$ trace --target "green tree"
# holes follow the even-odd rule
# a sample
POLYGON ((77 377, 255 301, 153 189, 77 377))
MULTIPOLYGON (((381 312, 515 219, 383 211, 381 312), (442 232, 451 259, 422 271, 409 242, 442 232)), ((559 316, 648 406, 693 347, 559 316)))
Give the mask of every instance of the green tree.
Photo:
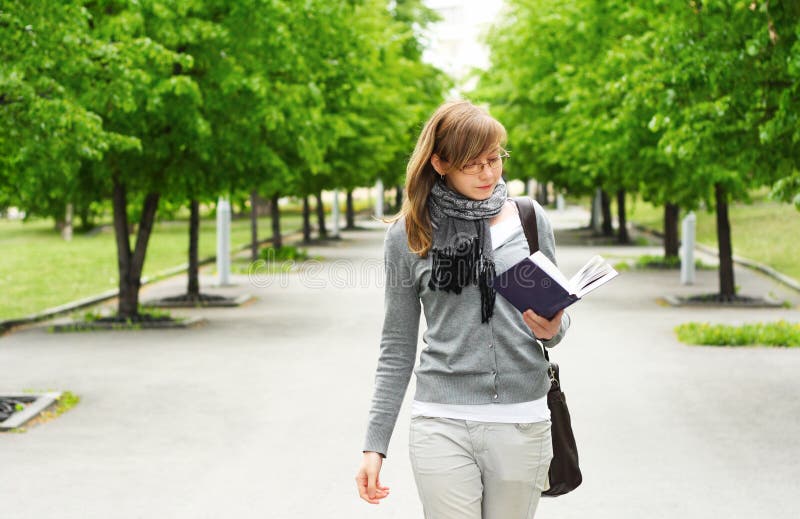
POLYGON ((97 161, 108 152, 137 149, 140 144, 137 138, 104 127, 102 117, 84 105, 81 93, 90 85, 103 83, 102 62, 109 63, 117 58, 115 45, 93 38, 87 31, 89 15, 77 2, 17 2, 2 0, 0 4, 0 206, 19 206, 29 214, 63 219, 66 203, 74 203, 79 214, 88 215, 90 206, 98 198, 90 172, 83 165, 85 161, 97 161))
POLYGON ((554 182, 577 194, 598 188, 617 193, 620 231, 624 231, 624 192, 639 191, 648 200, 665 205, 666 254, 677 253, 677 208, 694 209, 702 203, 716 209, 720 263, 720 300, 735 298, 728 207, 730 200, 746 200, 753 187, 775 184, 775 195, 791 201, 797 194, 797 117, 796 113, 798 60, 798 4, 785 2, 718 0, 678 3, 660 0, 644 5, 621 1, 573 0, 556 4, 537 0, 511 0, 508 15, 490 38, 493 67, 481 82, 479 93, 508 125, 514 160, 508 165, 513 176, 554 182))

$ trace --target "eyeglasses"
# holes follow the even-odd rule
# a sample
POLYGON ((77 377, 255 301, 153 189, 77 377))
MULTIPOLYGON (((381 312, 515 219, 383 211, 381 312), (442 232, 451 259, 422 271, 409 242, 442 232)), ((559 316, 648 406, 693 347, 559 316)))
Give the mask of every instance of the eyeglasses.
POLYGON ((491 170, 496 171, 501 169, 505 159, 509 157, 509 153, 505 152, 498 156, 490 158, 487 161, 479 163, 467 164, 460 169, 461 172, 467 175, 476 175, 482 172, 485 165, 488 165, 491 170))

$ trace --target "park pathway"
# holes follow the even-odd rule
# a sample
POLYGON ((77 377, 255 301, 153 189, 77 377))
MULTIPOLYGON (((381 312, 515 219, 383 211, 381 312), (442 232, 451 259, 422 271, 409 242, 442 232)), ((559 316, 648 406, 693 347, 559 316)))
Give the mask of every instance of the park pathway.
MULTIPOLYGON (((342 240, 310 248, 325 260, 308 264, 301 273, 270 276, 235 276, 236 285, 209 291, 220 293, 254 293, 259 300, 243 308, 174 312, 208 317, 209 324, 192 330, 50 334, 41 325, 0 338, 0 390, 45 389, 69 390, 81 396, 81 404, 60 418, 21 434, 0 434, 0 515, 1 519, 256 518, 312 518, 341 519, 422 517, 407 455, 409 389, 381 476, 393 494, 377 507, 358 500, 353 479, 358 465, 371 393, 382 318, 382 223, 363 222, 367 230, 344 232, 342 240)), ((566 519, 669 519, 743 518, 794 519, 800 514, 800 349, 690 347, 676 341, 673 326, 691 320, 734 323, 800 318, 796 309, 704 310, 660 306, 656 300, 661 295, 712 292, 716 287, 716 271, 700 271, 694 287, 680 286, 677 272, 628 272, 570 309, 574 325, 552 356, 562 367, 562 381, 570 402, 585 480, 573 494, 543 501, 536 517, 566 519)), ((594 253, 617 257, 656 252, 659 248, 563 245, 556 250, 561 269, 570 275, 594 253)), ((737 282, 745 294, 772 295, 799 304, 800 297, 761 275, 737 268, 737 282)), ((585 212, 572 208, 550 214, 557 229, 586 224, 585 212)), ((144 289, 143 298, 178 292, 185 281, 178 277, 144 289)))

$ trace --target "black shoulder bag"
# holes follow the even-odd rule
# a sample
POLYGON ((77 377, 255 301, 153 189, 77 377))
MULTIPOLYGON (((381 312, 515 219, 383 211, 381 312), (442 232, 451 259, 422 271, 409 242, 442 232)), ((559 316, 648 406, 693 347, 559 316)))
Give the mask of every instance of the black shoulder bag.
MULTIPOLYGON (((582 481, 582 475, 579 467, 577 447, 572 429, 571 420, 565 396, 561 390, 558 364, 550 362, 547 348, 543 348, 544 355, 549 364, 549 372, 551 387, 547 396, 548 406, 550 410, 552 427, 551 431, 554 456, 549 467, 549 478, 550 488, 542 493, 543 496, 555 497, 570 492, 579 486, 582 481)), ((512 199, 517 206, 525 235, 529 245, 529 249, 531 254, 539 250, 538 239, 538 230, 534 205, 532 199, 528 197, 516 197, 512 199)))

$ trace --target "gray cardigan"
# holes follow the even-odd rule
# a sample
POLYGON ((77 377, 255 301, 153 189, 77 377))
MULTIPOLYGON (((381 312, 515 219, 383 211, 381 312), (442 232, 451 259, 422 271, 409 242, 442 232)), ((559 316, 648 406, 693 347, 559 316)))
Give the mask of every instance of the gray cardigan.
MULTIPOLYGON (((416 359, 420 313, 424 309, 427 327, 422 340, 427 346, 421 351, 419 366, 414 371, 417 377, 415 399, 420 401, 453 404, 520 403, 544 397, 549 389, 546 361, 535 337, 517 309, 501 296, 497 294, 493 317, 486 323, 481 323, 480 295, 478 286, 469 285, 459 294, 431 290, 427 285, 431 270, 431 255, 423 258, 409 251, 404 217, 390 225, 385 235, 384 256, 386 277, 384 307, 385 312, 380 344, 380 353, 375 378, 375 391, 369 416, 364 451, 375 451, 385 456, 416 359)), ((530 254, 528 245, 521 227, 494 250, 495 269, 498 275, 530 254)), ((555 264, 555 243, 551 224, 543 208, 535 202, 540 250, 555 264)), ((570 317, 565 312, 558 334, 541 344, 549 348, 559 343, 570 324, 570 317)))

